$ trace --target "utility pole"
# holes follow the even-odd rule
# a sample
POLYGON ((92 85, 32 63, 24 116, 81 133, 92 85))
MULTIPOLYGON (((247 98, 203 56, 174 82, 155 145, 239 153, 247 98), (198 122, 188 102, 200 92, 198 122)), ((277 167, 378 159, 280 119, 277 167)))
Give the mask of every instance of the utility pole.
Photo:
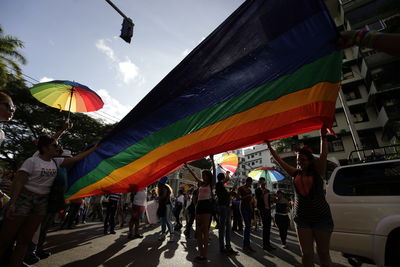
POLYGON ((344 112, 350 131, 357 153, 357 154, 361 162, 363 159, 359 150, 360 150, 362 146, 360 140, 359 136, 352 119, 351 118, 351 114, 348 106, 341 88, 339 90, 339 98, 341 102, 344 112))
POLYGON ((133 35, 133 31, 134 25, 133 21, 122 12, 115 4, 110 1, 112 0, 106 0, 106 2, 112 6, 123 18, 123 20, 121 32, 120 37, 128 43, 130 43, 133 35))

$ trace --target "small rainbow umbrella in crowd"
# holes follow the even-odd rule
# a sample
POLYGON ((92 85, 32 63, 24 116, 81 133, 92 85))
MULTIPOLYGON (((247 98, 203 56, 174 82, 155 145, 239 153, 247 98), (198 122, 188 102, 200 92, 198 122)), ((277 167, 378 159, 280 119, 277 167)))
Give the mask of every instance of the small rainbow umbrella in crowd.
POLYGON ((225 172, 228 171, 233 175, 235 173, 238 166, 238 157, 236 154, 232 153, 225 153, 227 154, 223 154, 222 157, 219 158, 217 162, 221 169, 223 169, 225 172))
POLYGON ((73 81, 61 80, 52 81, 36 84, 30 89, 31 93, 36 99, 45 104, 60 110, 68 111, 68 120, 71 112, 90 112, 99 110, 103 107, 104 103, 99 95, 88 87, 73 81))
POLYGON ((275 169, 270 167, 260 167, 251 171, 248 175, 248 177, 250 177, 257 181, 262 177, 263 177, 269 182, 277 182, 282 180, 286 177, 284 175, 275 169))

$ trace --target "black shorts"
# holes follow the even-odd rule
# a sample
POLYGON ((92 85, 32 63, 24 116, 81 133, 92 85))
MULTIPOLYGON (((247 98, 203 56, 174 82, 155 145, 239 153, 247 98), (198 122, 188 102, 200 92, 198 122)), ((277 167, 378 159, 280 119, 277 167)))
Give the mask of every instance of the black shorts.
POLYGON ((212 200, 210 199, 206 199, 208 200, 200 200, 197 202, 196 211, 196 215, 203 214, 212 214, 213 212, 212 204, 212 200))

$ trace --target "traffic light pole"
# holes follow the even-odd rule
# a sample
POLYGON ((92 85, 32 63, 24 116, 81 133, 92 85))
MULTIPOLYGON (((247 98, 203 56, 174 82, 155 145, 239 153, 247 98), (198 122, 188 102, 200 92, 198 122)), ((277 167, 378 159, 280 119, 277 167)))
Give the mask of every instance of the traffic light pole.
POLYGON ((110 1, 112 0, 106 0, 106 2, 112 6, 123 18, 123 20, 121 32, 120 37, 125 41, 128 43, 130 43, 133 35, 133 31, 134 25, 133 21, 122 12, 115 4, 110 1))
POLYGON ((104 0, 113 7, 123 18, 128 19, 129 19, 116 5, 109 0, 104 0))

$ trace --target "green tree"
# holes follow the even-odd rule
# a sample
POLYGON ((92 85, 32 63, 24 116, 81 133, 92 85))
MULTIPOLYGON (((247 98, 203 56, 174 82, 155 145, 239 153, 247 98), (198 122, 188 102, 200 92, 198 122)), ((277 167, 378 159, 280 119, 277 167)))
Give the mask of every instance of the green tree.
POLYGON ((14 71, 19 78, 22 74, 19 64, 26 64, 26 60, 24 56, 21 55, 18 51, 18 49, 23 48, 23 42, 15 37, 9 35, 5 35, 1 26, 0 27, 0 88, 4 88, 7 82, 7 78, 9 77, 10 70, 14 71))
POLYGON ((293 137, 289 137, 277 140, 278 141, 274 141, 274 146, 277 152, 280 153, 289 151, 293 151, 293 149, 299 146, 298 136, 293 136, 293 137))
MULTIPOLYGON (((67 113, 63 111, 61 112, 37 101, 31 94, 29 90, 22 80, 14 76, 9 74, 7 79, 8 81, 5 92, 9 94, 12 98, 17 107, 17 110, 12 121, 4 125, 4 130, 6 134, 6 140, 4 141, 0 150, 0 160, 5 167, 14 170, 18 168, 26 158, 30 157, 36 150, 35 141, 40 135, 45 134, 52 135, 62 127, 64 119, 67 117, 67 113)), ((70 118, 74 126, 59 139, 64 148, 70 150, 74 154, 81 152, 87 146, 98 141, 111 129, 112 125, 107 125, 82 113, 73 113, 70 118)))

